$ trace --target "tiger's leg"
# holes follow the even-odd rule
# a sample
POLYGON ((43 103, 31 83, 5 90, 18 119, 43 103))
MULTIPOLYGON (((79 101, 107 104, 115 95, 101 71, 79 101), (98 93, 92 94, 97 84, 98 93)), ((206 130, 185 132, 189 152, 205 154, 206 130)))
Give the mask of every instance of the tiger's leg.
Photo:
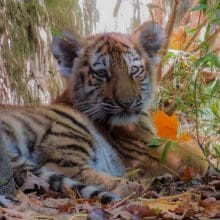
MULTIPOLYGON (((65 192, 65 187, 70 188, 75 191, 83 198, 89 198, 98 197, 101 201, 101 203, 106 204, 112 201, 118 201, 120 200, 120 196, 111 192, 107 191, 106 191, 104 187, 99 186, 99 185, 104 182, 100 179, 101 174, 91 169, 92 170, 87 169, 86 176, 86 177, 83 182, 76 176, 72 177, 65 175, 65 173, 70 171, 71 170, 63 171, 62 173, 62 168, 58 167, 59 166, 54 166, 51 164, 47 164, 34 172, 35 174, 47 182, 52 190, 60 192, 65 192), (102 182, 98 184, 98 182, 96 181, 92 182, 91 179, 92 178, 92 180, 98 179, 102 182), (92 176, 91 178, 87 177, 90 175, 92 176)), ((83 171, 79 174, 83 173, 83 171)))

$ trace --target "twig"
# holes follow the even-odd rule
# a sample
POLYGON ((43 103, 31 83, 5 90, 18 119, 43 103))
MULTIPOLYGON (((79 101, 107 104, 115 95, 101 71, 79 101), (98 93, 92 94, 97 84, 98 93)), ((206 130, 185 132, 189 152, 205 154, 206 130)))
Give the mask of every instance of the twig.
POLYGON ((190 41, 183 47, 183 51, 187 51, 188 49, 197 37, 199 34, 202 28, 205 24, 207 21, 207 19, 205 18, 196 31, 190 39, 190 41))
POLYGON ((220 28, 216 29, 206 40, 206 41, 201 42, 197 47, 189 51, 191 52, 195 52, 199 50, 200 48, 201 50, 201 47, 205 44, 209 42, 214 38, 215 38, 218 33, 220 32, 220 28))
MULTIPOLYGON (((165 56, 167 52, 171 35, 172 32, 174 27, 177 13, 180 2, 180 0, 175 0, 173 4, 172 11, 171 9, 171 14, 167 23, 165 30, 166 30, 165 34, 165 38, 162 49, 161 49, 159 54, 161 58, 165 57, 165 56)), ((162 77, 162 71, 163 59, 161 59, 161 60, 158 65, 157 68, 156 74, 157 82, 161 82, 160 81, 162 77)))
POLYGON ((119 202, 110 208, 111 209, 113 209, 121 205, 128 200, 134 195, 137 193, 135 192, 132 193, 124 199, 119 202))

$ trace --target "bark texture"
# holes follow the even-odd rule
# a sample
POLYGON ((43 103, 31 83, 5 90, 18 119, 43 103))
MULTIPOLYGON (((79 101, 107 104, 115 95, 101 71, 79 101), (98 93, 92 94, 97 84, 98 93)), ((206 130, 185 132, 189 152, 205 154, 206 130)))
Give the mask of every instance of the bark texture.
POLYGON ((55 70, 55 66, 50 50, 51 35, 50 28, 49 16, 43 0, 36 1, 32 0, 1 0, 0 3, 0 81, 0 103, 26 104, 27 103, 44 103, 49 101, 51 97, 56 96, 59 91, 62 87, 61 81, 55 70))

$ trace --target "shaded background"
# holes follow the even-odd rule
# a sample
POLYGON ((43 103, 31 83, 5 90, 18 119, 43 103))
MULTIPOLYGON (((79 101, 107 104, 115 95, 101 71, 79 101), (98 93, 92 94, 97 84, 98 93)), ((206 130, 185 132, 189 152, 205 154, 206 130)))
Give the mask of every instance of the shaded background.
MULTIPOLYGON (((165 24, 169 15, 173 0, 109 0, 105 1, 101 0, 9 0, 0 0, 0 86, 0 103, 7 103, 21 104, 32 103, 47 103, 62 90, 62 82, 55 69, 55 64, 50 49, 52 32, 67 30, 75 30, 84 35, 96 32, 111 31, 129 32, 139 25, 142 21, 153 18, 163 25, 165 24), (162 6, 155 9, 154 4, 162 6)), ((177 23, 183 13, 193 4, 193 0, 184 0, 180 8, 180 12, 177 17, 177 23)))

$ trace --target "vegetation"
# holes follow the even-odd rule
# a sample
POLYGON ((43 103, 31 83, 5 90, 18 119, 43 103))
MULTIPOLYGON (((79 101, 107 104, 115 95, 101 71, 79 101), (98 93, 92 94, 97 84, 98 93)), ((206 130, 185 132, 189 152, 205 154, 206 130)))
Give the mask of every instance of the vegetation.
POLYGON ((174 32, 171 36, 170 48, 177 49, 175 50, 169 49, 164 59, 165 66, 168 65, 168 70, 161 83, 157 97, 157 103, 155 108, 164 109, 170 115, 176 112, 182 120, 184 125, 182 129, 186 130, 194 137, 209 159, 216 170, 219 170, 220 156, 220 132, 219 128, 220 122, 220 85, 219 70, 220 68, 219 47, 213 47, 215 38, 219 34, 219 30, 220 19, 219 15, 220 5, 219 1, 201 1, 196 6, 191 9, 191 12, 199 12, 195 14, 200 16, 200 20, 196 27, 189 27, 190 24, 184 26, 184 32, 174 32), (200 29, 203 33, 201 34, 200 29))

